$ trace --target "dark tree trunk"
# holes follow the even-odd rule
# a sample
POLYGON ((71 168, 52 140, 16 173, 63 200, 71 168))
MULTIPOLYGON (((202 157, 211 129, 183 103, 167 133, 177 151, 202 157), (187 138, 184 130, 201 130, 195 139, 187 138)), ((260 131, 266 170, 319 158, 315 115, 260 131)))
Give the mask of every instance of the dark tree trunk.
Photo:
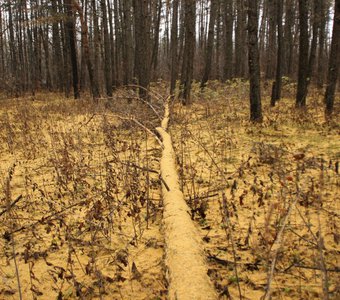
POLYGON ((133 0, 134 7, 135 33, 135 43, 136 47, 135 52, 135 64, 136 76, 138 81, 139 89, 139 96, 142 98, 147 98, 150 80, 150 68, 151 64, 150 55, 150 33, 149 0, 133 0))
POLYGON ((61 91, 63 90, 63 81, 61 80, 63 71, 63 58, 61 52, 61 47, 60 34, 58 26, 59 22, 60 23, 58 19, 58 12, 56 0, 52 0, 51 2, 52 6, 52 15, 55 19, 52 24, 52 31, 53 53, 53 68, 54 68, 53 72, 55 75, 55 79, 53 80, 57 83, 56 84, 58 90, 61 91))
POLYGON ((113 15, 110 0, 107 0, 107 4, 109 19, 110 36, 111 50, 111 61, 112 65, 111 69, 112 75, 111 73, 112 83, 112 87, 114 90, 117 86, 117 74, 116 70, 115 49, 114 30, 113 21, 113 15))
POLYGON ((98 18, 97 5, 95 0, 92 0, 92 9, 93 29, 93 75, 97 80, 99 84, 100 80, 99 73, 100 67, 100 42, 99 23, 98 18))
POLYGON ((283 68, 284 68, 283 73, 285 76, 292 77, 293 75, 293 47, 294 49, 293 40, 294 16, 295 14, 294 0, 286 0, 285 16, 284 37, 284 52, 285 56, 283 68))
POLYGON ((156 21, 154 25, 154 38, 152 54, 151 64, 154 71, 157 69, 158 65, 158 61, 159 43, 159 39, 160 27, 162 8, 162 0, 158 0, 157 7, 157 12, 156 21))
POLYGON ((76 0, 72 0, 74 5, 78 12, 80 19, 82 31, 83 48, 87 67, 88 70, 91 89, 92 95, 94 99, 96 99, 100 97, 98 78, 95 77, 93 68, 93 64, 92 64, 90 51, 88 37, 88 28, 84 18, 82 10, 79 4, 76 0))
POLYGON ((176 87, 176 83, 178 70, 178 0, 173 0, 172 3, 172 14, 171 35, 171 74, 170 91, 170 95, 173 95, 176 87))
POLYGON ((233 64, 233 1, 231 0, 225 0, 224 3, 224 7, 223 5, 224 11, 223 10, 224 16, 224 61, 223 76, 223 80, 226 80, 231 79, 233 72, 232 68, 233 64))
POLYGON ((317 88, 322 89, 324 83, 325 73, 325 66, 324 68, 325 60, 325 47, 326 25, 326 9, 325 0, 319 0, 320 6, 320 10, 319 14, 320 18, 319 39, 318 57, 317 68, 317 88))
POLYGON ((74 98, 77 99, 80 97, 79 84, 78 72, 77 53, 76 44, 75 33, 74 14, 73 9, 72 0, 65 0, 64 2, 66 11, 67 13, 67 19, 65 23, 66 29, 68 33, 68 46, 70 50, 70 56, 71 60, 70 62, 72 66, 72 76, 73 84, 74 98))
POLYGON ((181 90, 180 95, 182 99, 182 102, 184 105, 189 104, 190 100, 191 88, 193 77, 193 66, 195 50, 195 43, 196 7, 196 0, 184 0, 184 8, 185 12, 184 25, 184 40, 185 38, 184 45, 183 58, 181 80, 181 90))
POLYGON ((272 96, 271 97, 271 106, 275 106, 276 100, 280 100, 281 96, 282 78, 282 74, 283 52, 283 37, 282 24, 283 4, 283 0, 277 0, 276 4, 277 6, 277 19, 276 17, 277 23, 277 52, 276 73, 275 80, 273 84, 272 96))
POLYGON ((265 75, 266 79, 273 79, 275 74, 275 59, 277 51, 276 50, 277 46, 276 41, 276 32, 277 22, 276 18, 277 14, 276 7, 276 1, 278 0, 267 0, 268 10, 268 42, 266 52, 266 73, 265 75))
POLYGON ((246 45, 246 28, 245 30, 246 18, 244 4, 246 0, 237 0, 236 3, 236 7, 237 15, 236 19, 235 38, 235 77, 244 77, 246 72, 246 47, 243 46, 246 45))
POLYGON ((103 17, 102 22, 103 31, 104 39, 104 72, 105 82, 106 92, 107 96, 112 97, 112 69, 111 50, 111 46, 108 29, 107 9, 106 4, 106 0, 101 0, 100 3, 103 17))
POLYGON ((296 101, 296 106, 301 108, 306 106, 307 83, 308 63, 309 48, 308 35, 308 9, 307 4, 308 0, 299 0, 299 29, 300 33, 299 42, 299 56, 298 75, 298 79, 296 101))
POLYGON ((319 27, 320 19, 320 11, 319 0, 314 0, 313 3, 313 17, 312 36, 312 40, 310 49, 308 65, 307 80, 307 90, 308 88, 309 83, 310 84, 313 73, 315 60, 316 58, 316 54, 318 38, 319 27))
POLYGON ((335 0, 334 17, 332 38, 331 49, 328 68, 327 85, 325 95, 326 110, 325 111, 327 117, 330 117, 333 111, 334 103, 334 98, 337 81, 338 77, 339 67, 340 40, 340 0, 335 0))
POLYGON ((248 4, 248 35, 249 69, 250 91, 250 120, 256 122, 261 122, 262 120, 261 98, 260 87, 260 72, 259 61, 258 38, 258 9, 257 0, 247 0, 248 4))
POLYGON ((13 80, 14 87, 13 88, 15 96, 19 96, 18 93, 18 84, 17 80, 18 76, 17 61, 17 47, 15 42, 14 31, 13 17, 12 10, 12 4, 10 0, 7 1, 8 9, 8 18, 9 38, 9 44, 11 68, 11 73, 13 80))
POLYGON ((122 55, 123 57, 123 66, 124 70, 123 79, 123 84, 126 85, 130 84, 132 82, 133 72, 133 65, 132 61, 133 57, 132 24, 131 15, 131 7, 132 5, 131 0, 124 0, 122 4, 123 4, 123 18, 122 35, 123 39, 122 43, 123 51, 122 55))
POLYGON ((203 90, 209 78, 211 72, 211 68, 213 51, 214 40, 215 30, 214 32, 217 13, 218 4, 218 0, 211 0, 211 5, 210 18, 209 25, 208 38, 206 47, 205 60, 205 66, 203 75, 200 86, 203 90))

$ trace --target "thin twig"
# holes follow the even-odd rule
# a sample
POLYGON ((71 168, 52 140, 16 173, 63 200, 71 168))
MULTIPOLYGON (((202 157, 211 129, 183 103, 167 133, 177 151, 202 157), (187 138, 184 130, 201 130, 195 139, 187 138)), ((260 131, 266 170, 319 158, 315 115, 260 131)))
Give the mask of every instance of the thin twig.
POLYGON ((239 299, 241 300, 243 299, 240 285, 239 280, 237 264, 237 259, 235 246, 233 237, 232 230, 229 218, 229 214, 227 206, 227 199, 224 192, 223 194, 222 192, 222 199, 223 217, 225 223, 226 223, 228 230, 229 228, 229 233, 226 234, 228 235, 232 247, 232 251, 234 263, 234 270, 237 283, 238 291, 239 295, 239 299))
POLYGON ((297 196, 294 201, 290 203, 287 212, 283 218, 282 224, 280 229, 274 242, 271 247, 270 251, 273 251, 274 256, 270 267, 267 279, 267 285, 265 294, 262 298, 263 300, 267 300, 271 299, 271 285, 274 275, 275 268, 278 256, 280 250, 282 245, 282 241, 284 230, 291 214, 293 209, 294 208, 297 201, 297 196))
POLYGON ((0 212, 0 216, 2 216, 4 214, 16 205, 16 203, 17 203, 24 197, 21 195, 19 195, 7 208, 0 212))
POLYGON ((164 148, 162 141, 161 141, 157 135, 144 125, 136 119, 134 117, 130 116, 125 116, 114 114, 112 116, 122 120, 131 121, 133 122, 142 128, 155 138, 161 147, 164 148))

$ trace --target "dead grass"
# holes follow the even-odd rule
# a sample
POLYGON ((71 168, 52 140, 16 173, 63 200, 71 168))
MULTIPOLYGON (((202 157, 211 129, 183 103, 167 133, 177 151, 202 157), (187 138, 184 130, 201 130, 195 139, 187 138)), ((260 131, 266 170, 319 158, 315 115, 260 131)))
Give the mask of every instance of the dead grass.
MULTIPOLYGON (((164 246, 161 225, 162 202, 160 196, 159 162, 160 148, 154 138, 153 129, 160 124, 157 115, 162 115, 162 102, 159 95, 165 90, 165 83, 159 82, 153 88, 152 104, 155 111, 140 102, 132 91, 118 90, 111 102, 102 99, 96 104, 87 99, 76 101, 65 99, 61 95, 39 94, 33 98, 1 100, 0 121, 0 299, 26 299, 165 299, 167 291, 163 262, 164 246)), ((191 217, 197 221, 209 263, 209 275, 222 299, 237 299, 241 293, 243 299, 259 299, 267 293, 274 299, 314 299, 339 297, 339 197, 340 115, 335 113, 335 120, 325 123, 323 114, 322 95, 314 90, 310 93, 308 111, 296 111, 293 100, 294 86, 287 84, 284 89, 284 97, 275 108, 269 108, 269 91, 264 89, 264 123, 257 125, 248 122, 248 83, 236 80, 225 85, 212 81, 202 94, 197 83, 193 86, 193 105, 188 107, 174 105, 171 129, 176 150, 182 190, 191 210, 191 217)))
POLYGON ((224 86, 214 83, 202 94, 197 90, 195 95, 196 101, 191 108, 179 107, 175 109, 173 133, 185 197, 192 209, 192 217, 199 222, 210 265, 210 276, 223 299, 239 298, 241 292, 243 299, 259 299, 269 292, 274 299, 314 299, 325 298, 336 299, 339 295, 339 210, 339 114, 331 124, 324 121, 321 95, 313 91, 307 111, 303 112, 296 111, 293 100, 285 98, 274 108, 269 108, 269 97, 264 99, 264 124, 255 125, 248 122, 246 96, 241 83, 224 86))
MULTIPOLYGON (((163 253, 163 239, 159 228, 162 205, 157 174, 149 170, 158 170, 160 150, 148 133, 130 121, 123 121, 114 116, 119 112, 103 101, 96 104, 87 101, 73 101, 47 95, 39 95, 34 99, 3 100, 0 118, 1 187, 0 192, 1 231, 0 272, 1 279, 0 298, 17 299, 20 292, 22 299, 76 299, 136 299, 165 298, 166 286, 162 257, 163 253), (13 203, 19 195, 20 201, 13 203)), ((143 113, 146 120, 152 121, 154 117, 140 105, 133 103, 125 105, 126 110, 118 113, 128 115, 133 105, 136 119, 143 113)))

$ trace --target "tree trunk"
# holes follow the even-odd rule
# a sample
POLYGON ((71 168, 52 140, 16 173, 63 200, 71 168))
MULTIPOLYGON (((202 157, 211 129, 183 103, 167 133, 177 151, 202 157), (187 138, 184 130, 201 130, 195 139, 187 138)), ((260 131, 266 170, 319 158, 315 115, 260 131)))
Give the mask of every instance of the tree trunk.
POLYGON ((294 21, 295 9, 294 0, 286 0, 285 16, 284 37, 284 52, 285 56, 283 68, 283 73, 285 76, 292 77, 293 73, 293 67, 292 69, 293 61, 293 35, 294 21))
POLYGON ((282 78, 282 74, 283 52, 283 41, 282 22, 283 4, 283 0, 277 0, 276 4, 277 6, 277 19, 276 17, 277 23, 277 54, 276 73, 275 80, 273 84, 273 90, 271 98, 271 106, 275 106, 276 101, 280 100, 281 96, 282 78))
POLYGON ((217 13, 218 4, 218 0, 211 0, 211 4, 210 17, 209 25, 208 38, 206 47, 205 60, 205 66, 203 75, 200 86, 203 90, 209 78, 211 71, 212 56, 213 52, 214 39, 215 31, 214 32, 217 13))
MULTIPOLYGON (((123 39, 122 43, 123 51, 122 56, 123 54, 123 65, 124 71, 123 84, 126 85, 130 84, 132 82, 133 72, 133 65, 132 61, 133 57, 132 24, 131 15, 131 7, 132 5, 131 0, 124 0, 122 4, 123 4, 123 24, 122 33, 123 39)), ((145 0, 140 0, 143 1, 145 0)))
POLYGON ((326 116, 329 117, 332 115, 334 104, 334 98, 337 81, 339 69, 339 63, 340 41, 340 0, 335 0, 334 17, 332 38, 331 49, 328 67, 327 86, 325 94, 326 111, 326 116))
POLYGON ((65 0, 64 3, 67 15, 67 18, 65 24, 68 35, 68 46, 70 50, 70 54, 72 69, 73 88, 74 94, 74 98, 77 99, 80 97, 79 84, 78 72, 77 53, 75 35, 74 13, 72 7, 73 7, 72 2, 72 0, 65 0))
POLYGON ((320 11, 319 0, 314 0, 313 3, 313 17, 312 36, 312 40, 310 49, 308 65, 307 80, 307 90, 313 75, 314 64, 316 57, 316 53, 318 38, 319 27, 320 21, 320 11))
POLYGON ((113 21, 113 14, 112 12, 110 0, 107 0, 107 4, 109 19, 110 36, 111 50, 111 61, 112 65, 111 69, 112 75, 111 73, 112 83, 112 88, 115 89, 116 89, 117 85, 117 74, 116 70, 115 49, 114 30, 113 21))
MULTIPOLYGON (((92 9, 93 29, 93 76, 98 82, 98 86, 100 82, 101 83, 100 78, 99 74, 100 66, 100 42, 99 23, 98 18, 97 5, 95 0, 92 0, 92 9)), ((102 86, 100 83, 100 87, 103 87, 102 86)))
POLYGON ((307 4, 308 0, 299 0, 299 28, 300 32, 299 43, 299 51, 298 80, 296 100, 296 106, 302 108, 306 106, 307 83, 308 63, 309 48, 308 35, 308 11, 307 4))
POLYGON ((235 76, 240 78, 245 77, 246 69, 246 47, 243 46, 246 45, 246 28, 245 30, 246 22, 246 16, 245 11, 244 4, 246 0, 237 0, 236 3, 236 7, 237 15, 236 19, 235 38, 235 76))
POLYGON ((158 0, 157 9, 157 14, 156 21, 154 25, 154 38, 151 63, 152 69, 155 71, 157 69, 158 65, 158 60, 159 42, 160 24, 161 20, 162 6, 162 0, 158 0))
POLYGON ((266 79, 273 79, 275 75, 275 59, 277 51, 276 48, 277 48, 276 39, 276 32, 277 22, 276 18, 277 14, 276 7, 276 1, 278 0, 267 0, 268 10, 268 40, 266 52, 266 73, 265 75, 266 79))
POLYGON ((100 97, 99 87, 98 83, 98 79, 94 75, 93 65, 91 60, 91 56, 89 47, 88 34, 88 28, 84 18, 82 10, 77 1, 78 0, 72 0, 74 5, 78 12, 80 19, 82 31, 82 36, 84 52, 87 68, 88 70, 91 89, 92 95, 94 99, 96 99, 100 97))
POLYGON ((223 76, 223 80, 227 80, 231 79, 233 72, 232 68, 233 64, 233 1, 231 0, 225 0, 223 8, 224 8, 224 61, 223 76))
POLYGON ((326 26, 326 22, 327 24, 326 15, 327 17, 326 11, 326 7, 325 0, 319 0, 320 10, 319 15, 320 19, 319 30, 319 45, 318 52, 317 73, 317 88, 322 89, 324 82, 325 74, 325 70, 324 66, 325 62, 325 48, 326 26))
POLYGON ((249 60, 248 58, 249 66, 250 94, 250 120, 254 122, 261 122, 262 120, 261 98, 260 89, 260 74, 259 61, 258 38, 258 9, 257 0, 248 0, 248 42, 249 60))
POLYGON ((112 97, 112 72, 111 67, 112 69, 111 50, 111 46, 108 29, 108 22, 107 15, 106 0, 101 0, 100 3, 103 17, 102 22, 103 31, 104 39, 104 73, 105 79, 106 93, 108 97, 112 97))
POLYGON ((172 3, 172 14, 171 35, 171 74, 170 91, 170 95, 173 95, 175 90, 177 77, 178 69, 178 16, 178 0, 173 0, 172 3))
POLYGON ((150 68, 151 64, 150 55, 150 32, 149 28, 150 24, 149 15, 149 0, 134 0, 133 3, 134 10, 135 32, 135 43, 136 47, 135 52, 135 64, 136 76, 138 81, 139 89, 139 96, 142 98, 147 98, 150 80, 150 68))
POLYGON ((193 68, 195 49, 195 42, 196 8, 196 0, 184 0, 185 19, 184 20, 184 39, 185 37, 184 45, 183 58, 181 80, 181 90, 180 95, 182 99, 182 102, 184 105, 189 104, 190 100, 191 88, 193 77, 193 68))

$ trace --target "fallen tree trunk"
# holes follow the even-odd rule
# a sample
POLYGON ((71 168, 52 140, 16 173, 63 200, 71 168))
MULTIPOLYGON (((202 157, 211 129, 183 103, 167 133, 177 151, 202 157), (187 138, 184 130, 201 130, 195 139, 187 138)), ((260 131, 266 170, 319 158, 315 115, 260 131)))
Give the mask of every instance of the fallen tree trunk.
POLYGON ((166 257, 167 273, 169 284, 168 296, 170 300, 174 299, 179 300, 199 300, 218 299, 215 290, 207 274, 207 267, 198 231, 190 217, 189 209, 180 190, 178 174, 176 170, 175 155, 172 143, 171 137, 167 131, 169 119, 169 106, 166 104, 165 114, 160 127, 156 129, 160 135, 164 146, 161 161, 161 175, 166 184, 162 183, 162 192, 164 204, 164 211, 163 215, 166 246, 166 257))

